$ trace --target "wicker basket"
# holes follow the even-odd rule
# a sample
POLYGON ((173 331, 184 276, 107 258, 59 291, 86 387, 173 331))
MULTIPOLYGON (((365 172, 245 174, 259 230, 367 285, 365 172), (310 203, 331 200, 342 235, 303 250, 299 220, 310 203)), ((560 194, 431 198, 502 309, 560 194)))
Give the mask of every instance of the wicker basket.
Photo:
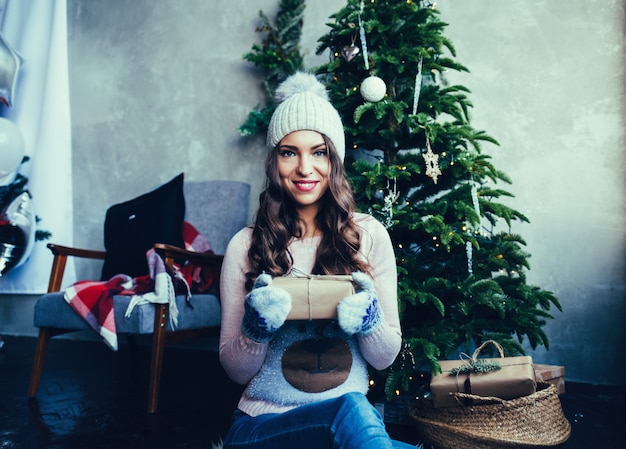
POLYGON ((418 437, 440 449, 465 449, 470 447, 475 449, 534 448, 560 445, 570 437, 571 427, 563 413, 555 385, 539 383, 537 393, 510 400, 503 400, 499 398, 488 398, 462 393, 455 393, 463 403, 473 402, 468 406, 434 408, 431 401, 424 399, 418 401, 409 411, 418 431, 418 437))

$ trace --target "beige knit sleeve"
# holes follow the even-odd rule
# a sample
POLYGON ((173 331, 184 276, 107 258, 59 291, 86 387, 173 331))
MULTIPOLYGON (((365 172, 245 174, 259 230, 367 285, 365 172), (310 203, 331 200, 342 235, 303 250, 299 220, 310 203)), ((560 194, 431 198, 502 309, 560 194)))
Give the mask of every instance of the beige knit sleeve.
POLYGON ((232 380, 240 384, 247 384, 259 370, 264 360, 268 344, 258 343, 244 336, 241 331, 241 325, 244 313, 244 301, 247 293, 245 289, 246 273, 249 269, 248 258, 248 251, 250 244, 251 228, 244 228, 232 238, 225 253, 220 282, 220 298, 222 313, 219 348, 220 361, 225 371, 232 380))
POLYGON ((383 325, 371 334, 364 337, 359 337, 359 343, 361 351, 368 363, 377 369, 384 369, 392 364, 401 348, 401 332, 398 309, 397 292, 397 272, 395 255, 391 240, 387 231, 382 224, 370 216, 359 214, 357 221, 362 230, 362 238, 361 251, 371 267, 371 275, 383 313, 384 320, 383 325))

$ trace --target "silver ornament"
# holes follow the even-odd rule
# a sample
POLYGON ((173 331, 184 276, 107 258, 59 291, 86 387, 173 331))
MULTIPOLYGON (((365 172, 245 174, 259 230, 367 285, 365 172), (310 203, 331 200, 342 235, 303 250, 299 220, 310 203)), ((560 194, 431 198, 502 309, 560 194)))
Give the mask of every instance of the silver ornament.
POLYGON ((349 62, 357 56, 360 51, 359 47, 355 46, 357 45, 351 44, 353 45, 345 46, 343 47, 341 53, 344 59, 348 62, 349 62))
POLYGON ((0 101, 7 106, 12 106, 18 77, 23 61, 21 56, 7 43, 0 33, 0 101))
POLYGON ((0 214, 0 277, 12 269, 19 266, 26 261, 29 256, 33 246, 35 238, 36 224, 36 218, 29 193, 24 192, 14 199, 0 214))

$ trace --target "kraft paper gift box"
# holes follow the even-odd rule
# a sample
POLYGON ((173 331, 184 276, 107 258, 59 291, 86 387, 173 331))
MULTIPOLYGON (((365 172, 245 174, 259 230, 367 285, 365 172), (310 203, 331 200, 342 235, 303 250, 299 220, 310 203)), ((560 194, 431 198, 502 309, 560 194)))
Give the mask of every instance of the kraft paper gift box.
POLYGON ((345 297, 355 293, 351 275, 311 275, 304 277, 278 277, 273 279, 271 286, 282 288, 291 294, 292 302, 292 307, 287 319, 296 320, 335 319, 337 315, 337 305, 345 297))
POLYGON ((558 394, 565 394, 565 366, 560 366, 541 364, 534 364, 534 368, 537 382, 543 382, 553 384, 557 389, 558 394))
POLYGON ((434 407, 448 407, 465 405, 463 401, 459 402, 453 393, 466 393, 486 397, 495 397, 507 400, 532 394, 536 392, 536 380, 531 356, 504 357, 501 351, 501 358, 477 358, 477 355, 484 346, 484 343, 474 354, 472 358, 439 361, 443 373, 432 376, 430 384, 430 392, 434 407), (466 371, 471 361, 477 362, 483 366, 499 366, 500 368, 485 372, 466 371))

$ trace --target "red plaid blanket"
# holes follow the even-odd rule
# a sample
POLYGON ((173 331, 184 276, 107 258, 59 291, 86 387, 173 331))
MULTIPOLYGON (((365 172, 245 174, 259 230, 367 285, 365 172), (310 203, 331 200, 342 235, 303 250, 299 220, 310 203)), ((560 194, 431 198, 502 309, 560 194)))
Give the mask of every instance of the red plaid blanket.
MULTIPOLYGON (((180 266, 175 266, 174 270, 168 270, 163 259, 151 248, 146 254, 149 268, 149 275, 132 278, 124 274, 119 274, 106 281, 78 281, 66 289, 64 297, 71 307, 88 323, 91 328, 101 336, 107 345, 116 352, 118 346, 113 307, 113 296, 118 295, 132 296, 125 314, 126 318, 130 316, 135 306, 148 302, 155 303, 170 303, 170 321, 172 326, 176 327, 178 312, 175 299, 177 293, 184 293, 188 301, 193 293, 201 293, 207 291, 213 283, 213 276, 211 271, 190 263, 180 266)), ((212 252, 209 242, 188 222, 183 223, 183 237, 186 250, 205 253, 212 252)))

